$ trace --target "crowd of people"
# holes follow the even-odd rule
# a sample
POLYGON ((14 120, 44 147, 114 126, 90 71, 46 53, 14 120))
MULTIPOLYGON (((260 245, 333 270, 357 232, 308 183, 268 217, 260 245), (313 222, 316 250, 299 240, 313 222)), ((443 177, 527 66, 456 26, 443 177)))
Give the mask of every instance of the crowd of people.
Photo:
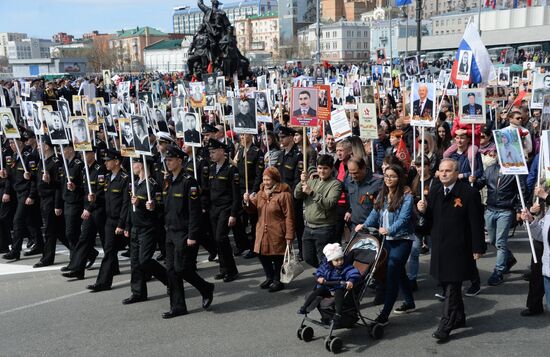
MULTIPOLYGON (((94 132, 94 148, 86 153, 75 151, 71 144, 59 147, 46 135, 37 136, 19 113, 17 99, 20 95, 13 83, 4 83, 4 94, 18 121, 21 139, 2 139, 3 168, 0 172, 0 249, 6 262, 19 260, 21 256, 41 256, 34 268, 53 265, 58 240, 70 250, 70 263, 61 269, 65 278, 81 280, 99 255, 94 246, 99 235, 104 254, 96 281, 87 288, 94 292, 109 290, 119 270, 118 251, 131 258, 131 295, 123 301, 125 305, 147 300, 147 284, 152 276, 168 287, 171 308, 162 315, 166 318, 187 314, 183 280, 194 286, 200 293, 204 310, 213 302, 215 285, 204 280, 195 270, 200 245, 207 251, 209 260, 218 262, 219 271, 213 279, 229 283, 240 277, 236 257, 259 260, 266 277, 259 287, 274 293, 286 288, 281 281, 281 268, 287 247, 295 249, 300 260, 322 271, 317 273, 318 288, 314 294, 335 294, 334 289, 321 288, 328 270, 344 266, 341 251, 334 243, 344 244, 352 234, 374 227, 385 238, 384 249, 388 252, 386 280, 376 282, 375 304, 384 306, 375 321, 386 326, 391 315, 415 311, 414 291, 418 290, 419 255, 431 254, 430 274, 440 283, 436 296, 445 301, 442 321, 432 336, 441 341, 447 340, 452 330, 466 326, 462 281, 471 282, 464 294, 472 298, 481 292, 481 281, 475 262, 486 252, 486 241, 495 247, 498 255, 487 285, 500 286, 517 261, 507 242, 510 229, 526 220, 532 226, 537 262, 532 261, 526 277, 530 282, 526 309, 521 312, 522 317, 542 314, 544 294, 550 308, 550 246, 544 205, 550 201, 546 185, 537 182, 541 127, 541 110, 530 110, 526 101, 507 108, 511 99, 489 105, 486 125, 461 124, 456 101, 448 94, 440 98, 435 128, 412 128, 404 98, 391 91, 376 98, 378 113, 378 140, 361 139, 357 112, 347 111, 353 134, 345 139, 335 137, 327 125, 308 129, 308 135, 289 126, 290 116, 288 99, 273 107, 272 123, 259 123, 259 134, 236 134, 217 111, 202 112, 201 149, 186 145, 184 138, 177 138, 169 104, 165 107, 169 132, 155 131, 150 126, 148 134, 153 156, 122 157, 116 136, 110 136, 102 125, 94 132), (519 130, 531 174, 521 178, 521 193, 513 176, 501 175, 492 129, 519 130), (520 195, 541 198, 527 210, 521 210, 520 195), (404 302, 394 308, 401 291, 404 302)), ((117 83, 105 85, 103 77, 33 81, 28 101, 40 101, 56 109, 60 97, 73 104, 73 97, 93 88, 90 98, 102 97, 105 103, 117 102, 117 83)), ((134 92, 148 92, 153 79, 160 82, 159 101, 167 102, 183 82, 182 74, 141 75, 137 89, 132 77, 119 77, 131 83, 131 101, 138 102, 134 92)), ((336 69, 323 67, 305 69, 326 78, 336 76, 336 69)), ((343 288, 352 289, 356 271, 342 273, 348 283, 343 288)), ((243 80, 241 86, 256 86, 255 76, 243 80)), ((359 72, 371 73, 368 66, 361 66, 359 72)), ((338 75, 345 75, 347 67, 339 67, 338 75)), ((283 78, 294 72, 285 68, 283 78)))

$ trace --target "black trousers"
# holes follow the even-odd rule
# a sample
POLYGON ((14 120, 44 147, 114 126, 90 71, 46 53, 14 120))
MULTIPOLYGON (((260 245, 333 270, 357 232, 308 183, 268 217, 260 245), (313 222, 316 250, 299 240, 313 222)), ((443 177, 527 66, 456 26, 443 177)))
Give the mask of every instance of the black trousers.
POLYGON ((40 206, 41 213, 44 223, 44 248, 41 260, 42 263, 49 265, 53 264, 55 259, 56 244, 58 240, 70 250, 70 245, 65 236, 65 221, 63 216, 56 216, 55 213, 55 202, 54 204, 55 197, 51 196, 49 197, 41 197, 40 206))
POLYGON ((337 210, 338 217, 335 229, 335 234, 333 242, 336 243, 341 243, 343 237, 344 229, 346 225, 344 218, 346 211, 346 207, 344 206, 338 205, 337 210))
POLYGON ((64 207, 65 231, 65 236, 70 246, 71 256, 73 254, 79 239, 81 231, 81 227, 82 221, 81 217, 83 210, 83 204, 74 204, 65 202, 64 207))
POLYGON ((315 228, 307 227, 305 228, 303 236, 303 257, 305 262, 311 266, 317 268, 323 259, 323 249, 328 243, 332 243, 334 239, 335 226, 328 226, 326 227, 315 228))
POLYGON ((217 254, 217 247, 212 231, 212 226, 210 222, 210 218, 208 212, 203 212, 200 217, 201 229, 201 237, 200 244, 203 248, 207 250, 209 254, 213 254, 213 255, 217 254))
POLYGON ((257 221, 257 215, 251 215, 247 214, 244 210, 241 210, 237 218, 237 224, 233 228, 235 244, 238 249, 245 250, 252 249, 254 245, 255 229, 257 221), (250 222, 252 229, 252 243, 248 238, 246 231, 246 226, 250 222))
POLYGON ((15 212, 16 206, 17 204, 15 199, 7 203, 0 203, 0 250, 7 251, 12 243, 12 236, 11 232, 13 225, 13 219, 15 212))
POLYGON ((123 239, 123 235, 116 235, 115 232, 117 225, 118 219, 107 218, 105 226, 105 240, 103 248, 104 250, 104 254, 96 281, 96 284, 104 286, 111 286, 115 274, 119 272, 118 249, 117 250, 118 241, 123 239))
POLYGON ((444 333, 449 334, 453 328, 461 322, 465 321, 466 315, 465 317, 464 305, 462 295, 462 282, 442 282, 442 286, 445 293, 445 299, 443 307, 443 313, 439 325, 438 330, 444 333))
POLYGON ((131 252, 131 294, 137 297, 147 298, 147 292, 146 277, 152 275, 165 285, 168 285, 168 279, 166 269, 160 263, 153 259, 154 254, 157 241, 155 236, 156 232, 155 227, 137 227, 133 226, 131 230, 130 250, 131 252))
POLYGON ((157 226, 156 230, 157 232, 156 237, 157 235, 157 242, 159 250, 162 255, 166 255, 166 231, 164 225, 164 217, 160 217, 157 226))
POLYGON ((14 228, 12 251, 17 253, 21 252, 22 248, 23 238, 31 236, 35 241, 35 247, 38 249, 42 249, 44 245, 41 228, 42 222, 40 214, 39 202, 36 199, 33 205, 25 205, 25 197, 18 197, 17 207, 16 207, 13 224, 13 230, 14 228))
POLYGON ((280 275, 284 257, 283 255, 261 255, 260 253, 259 258, 265 273, 267 280, 272 280, 276 282, 280 282, 280 275))
POLYGON ((88 259, 93 256, 97 255, 98 251, 94 248, 96 237, 99 234, 102 244, 105 240, 105 221, 106 223, 105 212, 103 209, 97 209, 93 211, 88 219, 82 221, 81 232, 79 239, 76 245, 68 267, 71 271, 84 272, 88 259))
POLYGON ((530 268, 531 272, 531 276, 529 282, 529 289, 527 298, 526 307, 530 310, 536 312, 543 311, 543 298, 545 294, 544 286, 544 282, 542 272, 542 257, 544 248, 543 243, 535 240, 533 241, 534 245, 535 253, 538 263, 534 264, 533 258, 531 258, 531 264, 530 268))
POLYGON ((304 223, 303 204, 302 200, 293 199, 294 209, 294 218, 295 230, 297 241, 300 256, 303 256, 303 250, 302 237, 304 233, 304 223))
POLYGON ((221 274, 233 275, 238 273, 231 246, 228 235, 229 231, 228 222, 230 216, 231 210, 230 208, 224 208, 212 207, 210 211, 210 219, 212 227, 212 231, 217 245, 220 271, 221 274))
POLYGON ((208 296, 211 292, 213 288, 213 284, 207 282, 196 273, 196 263, 198 251, 198 244, 191 246, 187 246, 187 233, 183 231, 177 231, 167 230, 166 239, 166 266, 168 278, 168 285, 170 288, 170 305, 172 310, 187 310, 184 291, 184 280, 186 281, 198 290, 202 296, 208 296))
MULTIPOLYGON (((303 306, 306 307, 310 305, 315 299, 315 298, 319 296, 324 297, 330 297, 332 296, 331 292, 329 288, 325 286, 318 286, 308 295, 303 306)), ((343 303, 344 303, 345 289, 335 289, 332 293, 334 294, 335 312, 340 315, 342 315, 343 303)))

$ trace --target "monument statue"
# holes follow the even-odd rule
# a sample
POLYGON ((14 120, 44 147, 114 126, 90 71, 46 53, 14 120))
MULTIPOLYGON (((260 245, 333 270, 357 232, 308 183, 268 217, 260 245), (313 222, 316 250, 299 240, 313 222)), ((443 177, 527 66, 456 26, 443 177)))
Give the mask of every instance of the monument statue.
POLYGON ((202 22, 193 38, 192 42, 189 48, 187 63, 190 71, 193 75, 199 76, 203 74, 221 72, 226 76, 231 77, 235 72, 240 77, 248 76, 250 61, 242 55, 237 46, 237 40, 234 32, 234 28, 223 10, 219 9, 220 2, 217 0, 211 0, 212 7, 206 6, 203 0, 198 0, 198 6, 204 14, 202 22))

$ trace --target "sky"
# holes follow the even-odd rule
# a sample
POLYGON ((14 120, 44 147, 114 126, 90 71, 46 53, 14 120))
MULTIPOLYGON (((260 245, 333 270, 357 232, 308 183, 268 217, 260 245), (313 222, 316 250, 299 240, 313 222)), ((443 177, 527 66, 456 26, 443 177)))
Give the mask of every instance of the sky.
MULTIPOLYGON (((0 32, 18 32, 27 33, 31 37, 50 39, 55 34, 59 32, 65 32, 79 38, 82 34, 97 30, 101 33, 113 33, 119 30, 147 26, 154 27, 165 32, 172 32, 172 15, 174 7, 186 5, 196 6, 196 0, 0 0, 0 13, 2 17, 0 24, 0 32)), ((210 6, 210 2, 206 0, 205 4, 210 6)))

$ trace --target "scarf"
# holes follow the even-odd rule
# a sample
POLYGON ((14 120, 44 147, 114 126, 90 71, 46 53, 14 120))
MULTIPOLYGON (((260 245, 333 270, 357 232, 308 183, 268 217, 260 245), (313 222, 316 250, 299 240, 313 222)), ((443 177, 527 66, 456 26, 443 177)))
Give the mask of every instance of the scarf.
POLYGON ((271 188, 264 187, 264 191, 269 199, 270 196, 271 197, 272 194, 276 188, 277 188, 278 184, 273 185, 271 188))

